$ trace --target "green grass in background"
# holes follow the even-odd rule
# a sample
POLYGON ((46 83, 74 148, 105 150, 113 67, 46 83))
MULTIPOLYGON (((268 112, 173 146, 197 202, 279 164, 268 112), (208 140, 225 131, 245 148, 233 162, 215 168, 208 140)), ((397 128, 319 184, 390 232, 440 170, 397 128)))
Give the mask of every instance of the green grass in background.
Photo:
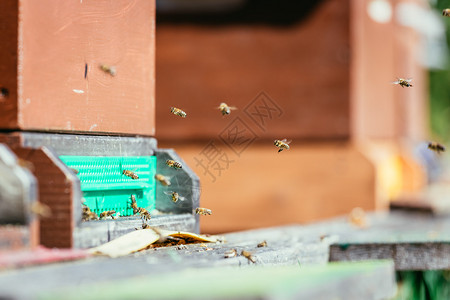
MULTIPOLYGON (((439 140, 443 142, 450 142, 450 67, 448 66, 442 66, 446 69, 440 70, 430 70, 429 73, 430 101, 430 122, 432 134, 439 140)), ((450 0, 438 0, 436 1, 430 1, 431 5, 442 15, 442 10, 445 8, 450 8, 450 0)), ((442 16, 442 20, 445 22, 446 28, 446 37, 448 48, 450 50, 450 17, 446 17, 442 16)), ((448 49, 447 55, 450 59, 450 52, 448 49)))

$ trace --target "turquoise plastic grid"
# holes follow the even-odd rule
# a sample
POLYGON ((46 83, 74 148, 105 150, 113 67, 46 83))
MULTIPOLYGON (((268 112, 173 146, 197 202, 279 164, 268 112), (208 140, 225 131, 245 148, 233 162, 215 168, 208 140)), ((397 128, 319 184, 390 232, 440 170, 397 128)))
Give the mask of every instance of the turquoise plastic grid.
POLYGON ((155 181, 154 176, 156 172, 156 156, 120 156, 116 157, 94 156, 60 156, 59 158, 69 167, 77 170, 85 203, 92 211, 98 214, 107 210, 114 210, 122 216, 128 216, 133 215, 133 210, 131 207, 131 195, 135 196, 138 206, 145 208, 150 211, 155 208, 155 181), (133 179, 123 174, 123 170, 129 170, 138 175, 139 179, 133 179))

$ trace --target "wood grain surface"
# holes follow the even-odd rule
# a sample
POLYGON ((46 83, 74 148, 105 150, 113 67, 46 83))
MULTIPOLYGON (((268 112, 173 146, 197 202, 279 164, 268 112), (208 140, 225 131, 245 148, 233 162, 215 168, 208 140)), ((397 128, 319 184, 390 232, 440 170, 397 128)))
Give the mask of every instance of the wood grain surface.
POLYGON ((6 1, 4 14, 11 14, 5 21, 11 29, 8 33, 7 43, 12 54, 3 56, 0 62, 0 85, 4 85, 11 91, 7 101, 0 101, 1 109, 0 127, 6 129, 14 129, 46 131, 58 131, 154 135, 154 55, 155 5, 154 1, 137 0, 131 1, 122 0, 116 1, 107 0, 95 1, 72 0, 63 2, 52 0, 35 1, 21 0, 19 1, 6 1), (116 68, 115 76, 100 69, 102 63, 116 68), (17 73, 10 70, 12 65, 16 65, 17 73))

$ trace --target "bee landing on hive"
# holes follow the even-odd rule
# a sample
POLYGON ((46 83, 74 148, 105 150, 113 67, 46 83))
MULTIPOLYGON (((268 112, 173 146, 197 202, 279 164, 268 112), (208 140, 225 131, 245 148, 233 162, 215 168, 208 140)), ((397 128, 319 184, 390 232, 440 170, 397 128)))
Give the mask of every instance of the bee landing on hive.
POLYGON ((135 173, 129 170, 123 170, 122 174, 126 176, 131 178, 132 179, 137 180, 135 179, 139 179, 139 176, 135 173))
POLYGON ((171 199, 174 203, 177 203, 179 201, 184 201, 186 198, 182 196, 181 196, 176 192, 172 191, 170 192, 163 192, 167 195, 170 195, 171 199))
POLYGON ((175 169, 182 169, 182 167, 181 163, 177 162, 173 160, 166 160, 166 165, 175 169))

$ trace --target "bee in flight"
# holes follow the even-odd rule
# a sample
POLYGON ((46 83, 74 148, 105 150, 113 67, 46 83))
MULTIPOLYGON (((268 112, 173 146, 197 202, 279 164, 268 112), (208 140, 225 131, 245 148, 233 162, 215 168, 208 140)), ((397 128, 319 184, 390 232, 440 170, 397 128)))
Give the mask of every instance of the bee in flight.
POLYGON ((410 77, 409 79, 397 78, 397 81, 391 82, 394 84, 399 84, 402 88, 405 87, 413 87, 413 85, 411 83, 412 79, 410 77))
POLYGON ((100 214, 100 219, 104 219, 110 216, 111 216, 117 212, 114 210, 108 210, 110 211, 105 211, 100 214))
POLYGON ((166 165, 175 169, 182 169, 182 165, 180 163, 173 160, 166 160, 166 165))
POLYGON ((290 148, 289 143, 291 143, 291 141, 287 141, 287 139, 282 139, 284 140, 276 140, 274 141, 274 145, 279 148, 278 152, 280 152, 284 150, 284 149, 289 150, 290 148))
POLYGON ((450 17, 450 8, 447 8, 443 10, 443 16, 445 16, 450 17))
POLYGON ((156 174, 155 177, 155 179, 159 181, 163 186, 169 186, 171 185, 170 178, 162 175, 160 174, 156 174))
POLYGON ((241 255, 248 259, 250 262, 255 263, 256 263, 256 261, 252 255, 252 253, 244 250, 242 250, 241 255))
POLYGON ((173 202, 176 203, 179 201, 184 201, 185 199, 185 197, 181 196, 176 192, 172 191, 173 192, 163 192, 167 195, 170 195, 173 202))
POLYGON ((195 213, 199 215, 212 215, 212 211, 210 209, 198 207, 197 209, 196 207, 195 213))
POLYGON ((222 102, 222 104, 221 102, 218 108, 224 117, 224 115, 228 115, 232 112, 230 111, 233 110, 238 109, 235 107, 231 107, 226 104, 227 103, 222 102))
POLYGON ((139 176, 135 173, 129 170, 123 170, 122 174, 128 177, 129 177, 134 180, 139 179, 139 176))
POLYGON ((110 66, 105 64, 101 64, 100 67, 100 69, 106 73, 108 73, 112 76, 115 76, 117 74, 116 69, 116 67, 114 66, 110 66))
POLYGON ((367 226, 367 221, 365 212, 362 208, 358 207, 355 208, 351 210, 349 217, 349 222, 353 225, 360 228, 366 228, 367 226))
POLYGON ((187 114, 182 110, 178 108, 174 107, 171 107, 171 112, 175 115, 185 118, 187 114))
POLYGON ((429 149, 439 154, 440 154, 440 153, 445 151, 445 147, 442 145, 436 142, 431 142, 429 143, 428 144, 428 149, 429 149))

